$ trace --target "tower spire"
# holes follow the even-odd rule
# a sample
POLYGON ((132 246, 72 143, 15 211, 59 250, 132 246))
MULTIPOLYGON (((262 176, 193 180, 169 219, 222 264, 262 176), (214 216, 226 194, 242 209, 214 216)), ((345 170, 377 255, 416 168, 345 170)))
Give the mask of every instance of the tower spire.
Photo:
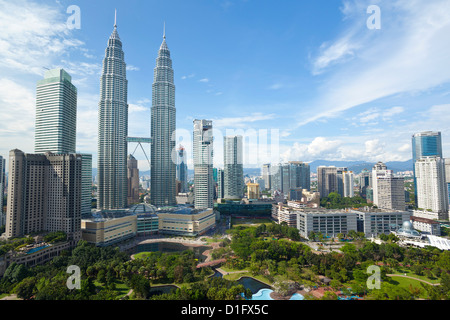
POLYGON ((164 22, 164 26, 163 37, 164 41, 166 38, 166 32, 165 29, 166 31, 165 24, 165 20, 164 22))
POLYGON ((117 9, 115 9, 115 18, 114 27, 117 28, 117 9))

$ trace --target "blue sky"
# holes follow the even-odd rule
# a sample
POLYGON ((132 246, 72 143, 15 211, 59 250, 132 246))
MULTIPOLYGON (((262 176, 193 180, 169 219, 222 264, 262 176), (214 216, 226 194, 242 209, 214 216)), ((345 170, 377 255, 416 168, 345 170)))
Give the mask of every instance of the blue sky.
MULTIPOLYGON (((177 127, 183 137, 191 132, 193 118, 212 119, 216 134, 214 163, 221 166, 221 134, 234 129, 249 132, 261 130, 279 133, 278 157, 282 160, 312 161, 316 159, 383 161, 407 160, 411 158, 411 135, 416 132, 428 130, 442 131, 445 157, 450 146, 450 1, 439 0, 427 1, 273 0, 191 0, 66 1, 0 0, 0 125, 0 154, 6 157, 11 149, 18 148, 31 154, 34 150, 35 83, 43 77, 44 68, 62 67, 70 73, 78 90, 78 119, 77 150, 94 154, 94 168, 97 149, 97 119, 100 71, 105 48, 114 25, 114 10, 117 9, 118 31, 123 42, 129 85, 129 136, 148 136, 150 131, 151 88, 156 55, 162 41, 163 25, 165 21, 167 41, 173 60, 176 90, 177 127), (67 7, 77 4, 81 14, 81 29, 67 29, 67 7), (372 16, 366 10, 371 4, 380 7, 381 29, 370 30, 366 21, 372 16)), ((259 141, 245 146, 248 154, 258 154, 259 141)), ((256 166, 269 160, 263 155, 247 163, 256 166)), ((145 156, 136 150, 142 170, 146 169, 145 156)), ((179 141, 190 151, 190 140, 179 141)), ((130 152, 134 151, 136 145, 130 145, 130 152)))

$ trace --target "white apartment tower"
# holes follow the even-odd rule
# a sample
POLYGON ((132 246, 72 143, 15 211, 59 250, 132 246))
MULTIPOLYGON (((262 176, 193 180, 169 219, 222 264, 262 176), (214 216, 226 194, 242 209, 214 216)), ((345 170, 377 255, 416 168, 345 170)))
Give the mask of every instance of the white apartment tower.
POLYGON ((436 156, 427 156, 416 160, 415 165, 415 170, 417 189, 417 207, 424 210, 433 212, 433 215, 438 219, 448 219, 448 208, 449 204, 448 195, 448 191, 446 183, 445 168, 445 160, 436 156))
POLYGON ((395 177, 392 170, 388 170, 385 164, 379 161, 373 168, 372 173, 373 199, 373 204, 380 208, 398 210, 405 210, 404 178, 400 177, 395 177))

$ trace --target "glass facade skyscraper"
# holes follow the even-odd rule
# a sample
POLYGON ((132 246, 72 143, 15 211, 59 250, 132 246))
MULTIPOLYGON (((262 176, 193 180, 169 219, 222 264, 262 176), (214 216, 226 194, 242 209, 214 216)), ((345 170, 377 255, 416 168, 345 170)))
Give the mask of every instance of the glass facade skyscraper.
POLYGON ((187 193, 188 191, 188 186, 187 157, 185 148, 181 145, 177 153, 178 154, 177 167, 177 180, 180 181, 180 193, 187 193))
POLYGON ((243 157, 243 136, 228 136, 224 138, 224 197, 227 199, 242 199, 244 191, 243 157))
POLYGON ((36 97, 36 115, 35 138, 35 153, 41 153, 50 152, 58 154, 63 154, 74 153, 76 149, 76 129, 77 107, 77 89, 71 82, 71 77, 64 69, 52 69, 45 72, 44 79, 37 82, 36 97))
POLYGON ((154 71, 154 81, 152 87, 151 131, 152 144, 151 145, 151 203, 155 206, 159 207, 176 205, 176 160, 175 139, 172 135, 176 132, 176 119, 175 96, 174 73, 172 67, 172 62, 164 33, 163 41, 160 47, 154 71))
POLYGON ((117 25, 114 25, 114 29, 109 39, 105 54, 100 84, 100 95, 98 125, 98 192, 97 205, 98 209, 118 209, 126 207, 127 203, 127 151, 128 117, 127 89, 128 83, 126 77, 126 65, 124 59, 124 53, 122 47, 122 42, 117 31, 117 25))
POLYGON ((194 120, 193 143, 194 178, 194 204, 196 209, 200 209, 213 208, 214 189, 213 168, 213 129, 211 120, 194 120))

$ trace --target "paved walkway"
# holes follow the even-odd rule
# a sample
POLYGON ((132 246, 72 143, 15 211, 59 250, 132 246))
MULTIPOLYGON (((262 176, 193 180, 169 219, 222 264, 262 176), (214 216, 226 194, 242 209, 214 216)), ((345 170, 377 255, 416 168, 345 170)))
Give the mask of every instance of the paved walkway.
POLYGON ((427 284, 433 286, 437 286, 441 285, 439 283, 435 284, 429 282, 424 280, 409 276, 402 275, 396 274, 387 274, 388 277, 400 277, 407 278, 419 281, 427 284))
POLYGON ((215 270, 216 270, 222 274, 223 275, 233 274, 238 273, 244 273, 249 272, 248 270, 244 270, 234 271, 228 272, 220 268, 216 268, 215 270))

